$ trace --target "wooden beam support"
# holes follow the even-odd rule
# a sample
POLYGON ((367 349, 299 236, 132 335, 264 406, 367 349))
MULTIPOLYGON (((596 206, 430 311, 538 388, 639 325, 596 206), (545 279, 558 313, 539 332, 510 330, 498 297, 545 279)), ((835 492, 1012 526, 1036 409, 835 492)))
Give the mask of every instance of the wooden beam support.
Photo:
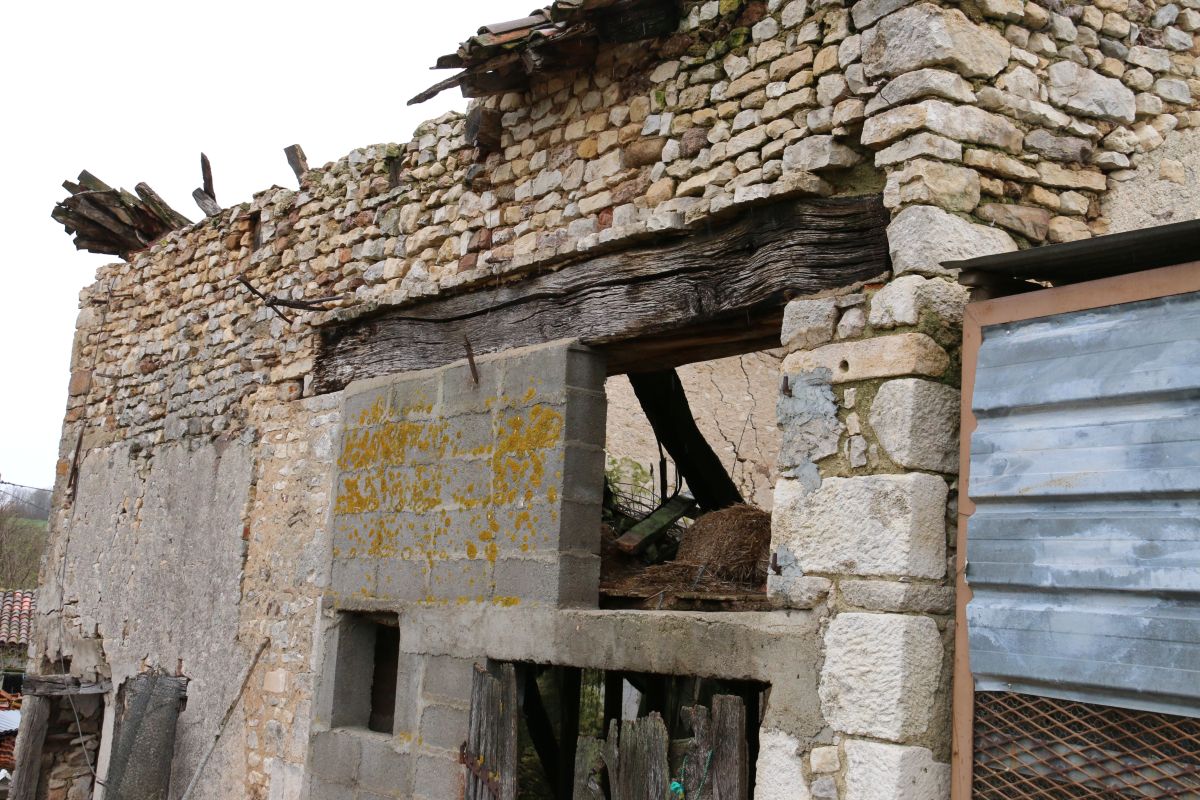
POLYGON ((742 496, 695 422, 684 388, 675 370, 629 374, 629 380, 656 436, 673 460, 679 474, 683 476, 693 496, 702 509, 710 512, 744 502, 742 496))
POLYGON ((217 216, 221 212, 221 208, 214 198, 209 195, 204 189, 198 188, 192 192, 193 198, 197 204, 207 217, 217 216))
POLYGON ((40 779, 42 750, 47 730, 51 701, 43 696, 32 695, 24 698, 21 710, 21 719, 14 756, 13 781, 9 789, 9 800, 35 800, 40 779))
POLYGON ((459 294, 325 326, 313 374, 317 393, 337 391, 353 380, 444 365, 462 358, 462 338, 469 337, 477 356, 569 337, 605 351, 610 357, 609 374, 670 366, 761 349, 778 343, 778 321, 788 296, 809 294, 874 278, 890 269, 885 232, 888 216, 878 195, 827 199, 790 200, 752 208, 728 222, 659 238, 655 243, 580 260, 554 271, 512 280, 492 288, 472 287, 459 294), (640 361, 639 347, 646 347, 655 361, 640 361))
POLYGON ((44 697, 75 695, 104 694, 111 690, 111 682, 106 680, 98 681, 83 681, 71 675, 27 675, 23 677, 22 688, 23 694, 44 697))

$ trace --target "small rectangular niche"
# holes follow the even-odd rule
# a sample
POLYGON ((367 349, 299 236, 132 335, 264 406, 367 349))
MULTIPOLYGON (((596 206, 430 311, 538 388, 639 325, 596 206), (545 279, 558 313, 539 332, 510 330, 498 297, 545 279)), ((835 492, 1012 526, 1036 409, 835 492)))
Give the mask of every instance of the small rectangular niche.
POLYGON ((334 703, 331 719, 332 727, 360 728, 392 735, 394 728, 397 682, 399 665, 399 640, 398 617, 394 614, 342 613, 337 640, 337 653, 334 681, 334 703))

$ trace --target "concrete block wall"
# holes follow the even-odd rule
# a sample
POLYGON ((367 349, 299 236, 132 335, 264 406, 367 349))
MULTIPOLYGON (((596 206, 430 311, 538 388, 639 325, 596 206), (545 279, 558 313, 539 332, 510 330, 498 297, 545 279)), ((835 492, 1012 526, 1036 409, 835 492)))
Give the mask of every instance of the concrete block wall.
MULTIPOLYGON (((321 727, 313 734, 307 764, 309 800, 400 798, 407 800, 438 800, 462 796, 463 768, 459 761, 459 746, 467 737, 473 663, 485 660, 401 651, 397 682, 395 729, 392 734, 373 732, 359 726, 321 727)), ((331 691, 335 700, 324 709, 336 718, 338 689, 331 691)), ((352 633, 352 626, 343 624, 337 634, 352 633)))
POLYGON ((468 362, 351 385, 345 393, 344 425, 337 462, 336 496, 333 509, 332 590, 339 598, 406 602, 509 605, 594 606, 597 600, 605 411, 603 360, 596 354, 566 341, 477 359, 477 383, 468 362))
MULTIPOLYGON (((942 800, 949 792, 950 679, 953 607, 952 537, 958 456, 960 336, 967 291, 948 278, 906 274, 888 283, 851 287, 827 297, 795 299, 787 307, 781 341, 790 350, 781 367, 785 377, 778 404, 782 443, 771 543, 780 572, 769 577, 769 591, 782 605, 823 610, 823 660, 818 689, 826 735, 805 742, 767 731, 759 766, 797 776, 814 800, 942 800)), ((795 797, 794 788, 762 784, 758 800, 795 797)))

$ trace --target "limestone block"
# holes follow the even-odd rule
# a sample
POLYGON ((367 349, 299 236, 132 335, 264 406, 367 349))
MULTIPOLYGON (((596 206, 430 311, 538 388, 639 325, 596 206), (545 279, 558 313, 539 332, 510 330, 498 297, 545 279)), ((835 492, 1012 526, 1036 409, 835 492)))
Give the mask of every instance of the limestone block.
POLYGON ((976 210, 976 215, 982 219, 1018 233, 1036 241, 1044 241, 1048 234, 1048 228, 1051 216, 1050 212, 1046 209, 1030 206, 991 203, 980 205, 976 210))
POLYGON ((1092 154, 1093 146, 1089 140, 1071 136, 1057 136, 1044 129, 1037 129, 1026 134, 1025 141, 1026 149, 1040 155, 1054 160, 1086 163, 1092 154))
POLYGON ((1019 22, 1024 16, 1025 5, 1024 0, 981 0, 980 9, 985 16, 997 18, 1012 22, 1019 22))
POLYGON ((950 614, 954 608, 954 587, 885 580, 856 580, 844 579, 838 583, 842 598, 849 605, 874 611, 907 613, 950 614))
POLYGON ((908 468, 950 473, 958 473, 958 439, 960 394, 958 390, 940 383, 915 379, 902 379, 887 382, 881 386, 871 406, 869 421, 885 451, 897 463, 908 468))
POLYGON ((895 107, 869 118, 862 128, 861 142, 866 146, 881 147, 914 131, 927 130, 955 140, 992 146, 1014 153, 1021 153, 1023 134, 1013 123, 1002 117, 973 106, 958 106, 939 100, 931 99, 914 104, 895 107))
POLYGON ((1027 123, 1058 129, 1068 127, 1072 122, 1070 117, 1047 103, 1024 97, 990 86, 979 88, 977 95, 980 107, 1006 115, 1027 123))
POLYGON ((929 311, 947 323, 958 327, 962 321, 964 308, 969 298, 969 291, 959 283, 938 278, 927 279, 917 275, 906 275, 895 279, 874 295, 871 302, 869 321, 874 329, 894 328, 900 325, 917 325, 922 312, 929 311))
POLYGON ((956 9, 944 9, 927 2, 904 9, 883 19, 876 27, 864 33, 863 63, 868 76, 896 75, 927 67, 947 65, 966 77, 989 77, 998 73, 1008 65, 1010 45, 998 32, 989 27, 977 25, 956 9))
MULTIPOLYGON (((828 724, 838 732, 871 736, 901 742, 927 730, 940 678, 943 650, 940 634, 933 619, 921 616, 851 612, 839 614, 830 625, 825 637, 826 655, 821 674, 819 692, 823 713, 828 724)), ((853 764, 852 752, 847 748, 847 759, 853 764)))
POLYGON ((1120 122, 1131 123, 1135 120, 1135 105, 1133 92, 1119 80, 1102 76, 1098 73, 1070 61, 1060 61, 1051 65, 1048 71, 1050 100, 1055 104, 1081 115, 1120 122))
POLYGON ((800 299, 789 302, 786 307, 781 332, 781 344, 791 349, 807 349, 819 346, 832 340, 837 319, 837 308, 834 298, 819 298, 817 299, 800 299))
POLYGON ((846 777, 846 800, 947 800, 950 795, 950 765, 935 762, 931 751, 926 748, 853 740, 844 743, 847 764, 846 777))
POLYGON ((922 333, 903 334, 830 344, 814 350, 794 352, 784 360, 783 371, 789 374, 824 369, 829 371, 829 379, 834 385, 869 379, 910 375, 942 376, 949 364, 948 355, 930 337, 922 333))
POLYGON ((1038 163, 1039 182, 1051 187, 1069 189, 1082 189, 1098 192, 1103 192, 1107 186, 1107 180, 1102 173, 1088 170, 1072 170, 1053 162, 1043 161, 1038 163))
POLYGON ((863 156, 851 148, 837 142, 830 135, 808 136, 785 149, 783 161, 786 168, 811 172, 818 172, 852 167, 863 160, 863 156))
POLYGON ((951 210, 969 212, 978 205, 980 198, 980 186, 979 175, 973 170, 939 161, 924 159, 914 159, 903 168, 888 175, 883 195, 885 207, 896 208, 906 204, 928 204, 951 210))
POLYGON ((811 609, 824 600, 833 585, 829 579, 815 576, 779 575, 768 575, 768 597, 775 603, 785 608, 800 609, 811 609))
POLYGON ((858 0, 851 9, 851 14, 855 27, 862 31, 881 18, 914 2, 916 0, 858 0))
POLYGON ((1080 220, 1071 217, 1057 216, 1051 219, 1048 228, 1048 237, 1051 242, 1061 243, 1081 240, 1091 238, 1092 234, 1087 225, 1080 220))
POLYGON ((905 162, 913 158, 925 156, 951 161, 958 161, 963 159, 963 148, 959 143, 938 135, 926 132, 922 132, 896 142, 875 154, 875 167, 882 167, 905 162))
POLYGON ((942 266, 942 262, 973 258, 979 256, 1018 250, 1017 245, 1006 232, 970 222, 933 206, 910 206, 901 211, 891 222, 887 232, 894 273, 900 275, 911 272, 932 275, 950 275, 951 271, 942 266))
POLYGON ((759 750, 755 771, 757 777, 754 795, 755 800, 810 800, 808 784, 804 774, 799 740, 784 731, 776 730, 765 730, 760 733, 759 750))
POLYGON ((814 492, 806 489, 797 481, 782 478, 777 485, 772 523, 772 542, 774 547, 786 547, 794 556, 800 569, 806 573, 839 573, 859 575, 885 575, 939 578, 945 574, 945 506, 948 490, 945 481, 934 475, 914 473, 903 475, 874 475, 846 478, 826 478, 814 492))
POLYGON ((938 97, 964 103, 973 103, 977 99, 970 84, 957 74, 939 69, 925 68, 899 75, 884 85, 867 105, 866 113, 871 114, 889 107, 926 97, 938 97))
POLYGON ((1002 177, 1023 181, 1036 180, 1038 173, 1034 168, 1012 157, 994 151, 977 149, 969 149, 964 154, 963 160, 967 165, 991 172, 1002 177))

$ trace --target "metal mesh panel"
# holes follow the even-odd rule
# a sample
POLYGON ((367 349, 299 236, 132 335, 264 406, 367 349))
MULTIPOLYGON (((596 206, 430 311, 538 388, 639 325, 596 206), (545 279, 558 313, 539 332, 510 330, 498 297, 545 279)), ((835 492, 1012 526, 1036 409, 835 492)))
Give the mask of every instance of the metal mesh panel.
POLYGON ((1086 798, 1200 798, 1200 719, 1010 693, 977 692, 975 701, 973 791, 975 800, 1023 800, 1027 798, 1067 800, 1086 798))

